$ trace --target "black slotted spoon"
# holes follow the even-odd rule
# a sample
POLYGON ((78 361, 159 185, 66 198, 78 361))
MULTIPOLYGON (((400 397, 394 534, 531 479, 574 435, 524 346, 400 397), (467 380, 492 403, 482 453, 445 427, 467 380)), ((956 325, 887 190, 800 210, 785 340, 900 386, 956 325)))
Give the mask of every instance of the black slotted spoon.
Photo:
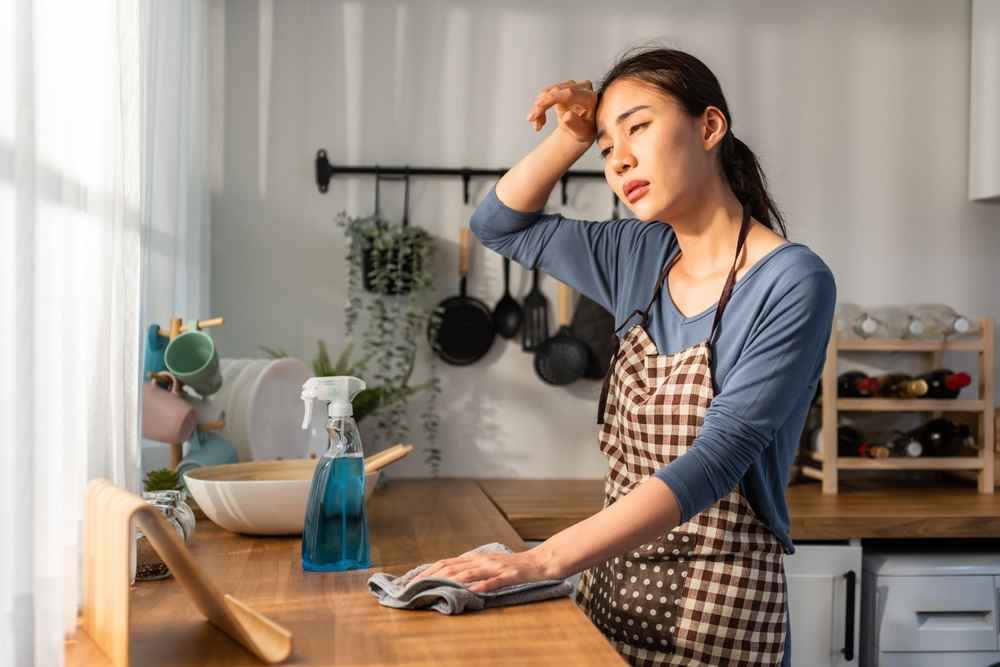
POLYGON ((535 351, 549 338, 548 319, 548 303, 539 288, 539 271, 536 267, 533 272, 533 282, 532 289, 525 298, 523 303, 524 311, 524 318, 522 332, 522 350, 527 351, 535 351))
POLYGON ((502 336, 509 339, 514 337, 519 331, 523 321, 523 312, 521 306, 511 295, 509 289, 510 259, 504 256, 503 260, 504 274, 504 294, 494 307, 493 316, 495 329, 502 336))

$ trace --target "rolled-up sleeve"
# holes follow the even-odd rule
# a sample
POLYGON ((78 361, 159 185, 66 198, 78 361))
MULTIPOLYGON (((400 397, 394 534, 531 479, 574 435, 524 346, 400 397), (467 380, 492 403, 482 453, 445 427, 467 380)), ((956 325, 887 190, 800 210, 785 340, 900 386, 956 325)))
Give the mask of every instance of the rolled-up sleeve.
POLYGON ((832 273, 825 270, 811 273, 791 285, 770 307, 761 310, 761 323, 748 338, 746 345, 706 412, 701 430, 689 450, 654 474, 669 486, 679 502, 683 524, 732 491, 764 449, 773 443, 777 432, 802 401, 811 399, 809 388, 818 381, 830 336, 836 299, 836 287, 832 273))
POLYGON ((618 297, 619 273, 622 255, 633 251, 636 240, 634 230, 636 221, 631 219, 599 221, 588 221, 569 218, 557 213, 522 212, 509 208, 498 198, 494 186, 470 217, 470 228, 484 246, 530 269, 537 268, 563 282, 611 312, 618 297))

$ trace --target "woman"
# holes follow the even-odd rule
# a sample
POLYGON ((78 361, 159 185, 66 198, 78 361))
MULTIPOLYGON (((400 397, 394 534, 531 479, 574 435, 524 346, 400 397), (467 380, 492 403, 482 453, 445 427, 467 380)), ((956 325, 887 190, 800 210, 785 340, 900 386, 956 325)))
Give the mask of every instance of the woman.
POLYGON ((604 386, 599 407, 600 449, 608 458, 604 510, 524 552, 508 555, 466 554, 436 562, 421 575, 449 577, 479 593, 522 582, 565 577, 584 570, 575 599, 631 664, 789 665, 790 643, 782 555, 793 552, 784 490, 809 403, 822 370, 836 299, 835 281, 827 265, 805 245, 786 241, 784 227, 753 152, 733 135, 731 115, 715 75, 694 56, 674 50, 653 48, 625 57, 607 74, 596 95, 589 81, 566 81, 542 90, 527 117, 539 131, 548 108, 555 107, 559 127, 500 179, 470 220, 472 229, 487 247, 530 268, 539 267, 609 309, 619 324, 619 347, 604 386), (590 222, 539 213, 557 181, 594 141, 605 161, 606 180, 617 196, 628 202, 636 218, 590 222))

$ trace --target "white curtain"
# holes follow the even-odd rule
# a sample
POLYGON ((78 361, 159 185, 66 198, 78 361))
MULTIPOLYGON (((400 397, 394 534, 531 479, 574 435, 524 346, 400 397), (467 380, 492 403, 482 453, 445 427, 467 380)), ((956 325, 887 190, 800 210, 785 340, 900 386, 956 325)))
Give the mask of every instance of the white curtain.
POLYGON ((80 547, 83 493, 88 479, 102 476, 131 491, 141 489, 139 382, 141 378, 143 331, 150 317, 201 316, 207 306, 208 199, 204 171, 204 100, 205 78, 208 5, 199 2, 0 0, 0 323, 0 540, 0 665, 62 665, 64 636, 75 629, 80 593, 80 547))
MULTIPOLYGON (((212 95, 222 89, 221 51, 224 2, 184 1, 144 3, 143 30, 144 53, 143 74, 145 91, 143 217, 146 222, 144 244, 144 288, 142 302, 143 331, 153 322, 166 329, 172 316, 186 320, 209 318, 210 254, 210 193, 222 150, 217 140, 222 134, 215 126, 221 117, 221 98, 212 95)), ((147 470, 169 466, 169 448, 161 443, 142 440, 143 469, 147 470)))

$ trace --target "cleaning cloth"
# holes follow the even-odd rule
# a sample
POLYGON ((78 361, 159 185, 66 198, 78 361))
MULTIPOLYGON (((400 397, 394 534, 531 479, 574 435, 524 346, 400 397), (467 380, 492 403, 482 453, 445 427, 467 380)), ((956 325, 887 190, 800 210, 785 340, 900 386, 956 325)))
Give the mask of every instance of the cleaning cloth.
MULTIPOLYGON (((448 579, 431 576, 415 581, 411 580, 433 564, 427 562, 412 569, 403 575, 396 576, 381 572, 371 575, 368 580, 369 590, 378 600, 381 605, 401 609, 419 609, 430 608, 449 615, 493 607, 526 603, 567 596, 572 592, 572 585, 565 580, 557 579, 510 585, 482 593, 470 591, 465 585, 448 579)), ((488 543, 475 548, 472 552, 495 552, 507 554, 514 553, 508 546, 498 543, 488 543)))

